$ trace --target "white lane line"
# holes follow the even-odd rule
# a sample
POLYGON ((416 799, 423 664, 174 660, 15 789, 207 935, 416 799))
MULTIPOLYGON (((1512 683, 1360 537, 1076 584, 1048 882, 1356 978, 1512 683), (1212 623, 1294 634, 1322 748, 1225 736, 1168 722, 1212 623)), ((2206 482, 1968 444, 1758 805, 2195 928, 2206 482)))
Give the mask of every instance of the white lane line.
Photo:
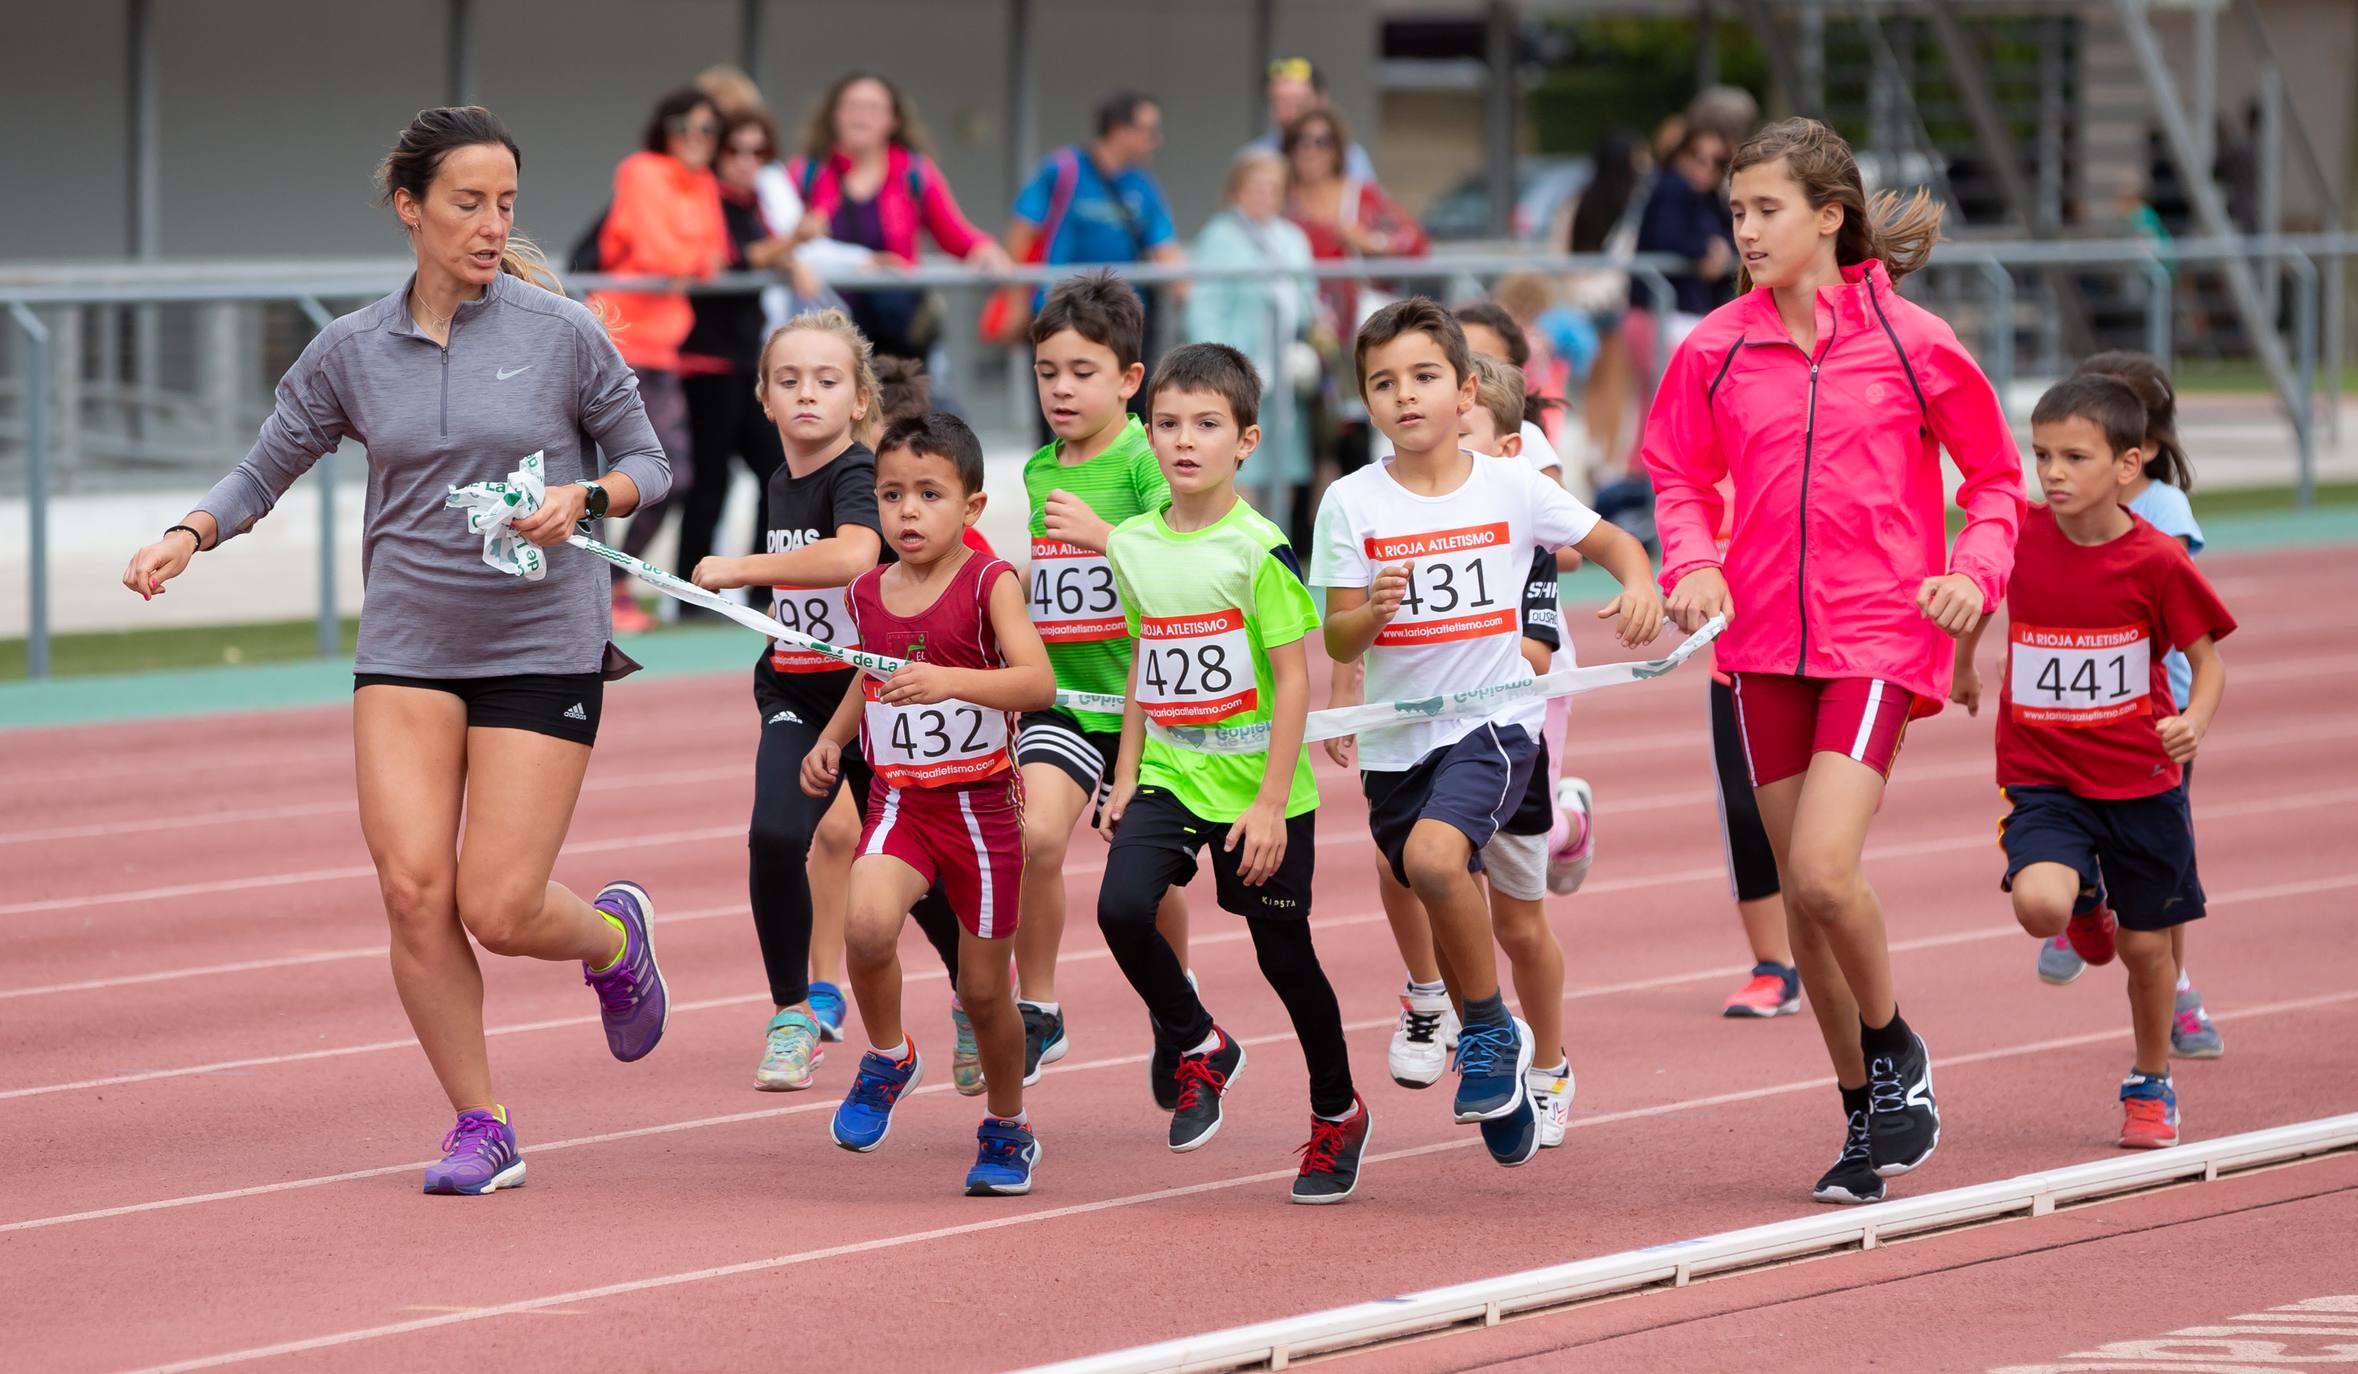
MULTIPOLYGON (((1296 1172, 1290 1169, 1252 1174, 727 1264, 624 1281, 456 1312, 144 1367, 129 1374, 175 1374, 365 1342, 499 1316, 538 1312, 578 1303, 799 1266, 836 1258, 877 1252, 1288 1179, 1296 1172)), ((1592 1128, 1822 1089, 1835 1081, 1829 1076, 1575 1118, 1572 1128, 1592 1128)), ((2115 1029, 2026 1043, 1935 1060, 1940 1067, 1950 1068, 2126 1039, 2128 1030, 2115 1029)), ((2358 1000, 2358 989, 2219 1012, 2213 1019, 2245 1019, 2314 1009, 2358 1000)), ((1368 1156, 1368 1161, 1381 1163, 1469 1148, 1482 1142, 1477 1132, 1453 1139, 1368 1156)))
MULTIPOLYGON (((0 832, 0 845, 60 841, 128 835, 145 835, 164 830, 297 819, 331 815, 356 816, 356 801, 347 795, 338 800, 192 814, 8 832, 0 832)), ((744 779, 750 775, 746 766, 734 766, 633 774, 591 775, 581 789, 585 794, 744 779)))
MULTIPOLYGON (((434 1160, 418 1161, 0 1224, 0 1234, 311 1188, 422 1170, 434 1160)), ((836 1104, 822 1100, 533 1143, 534 1152, 554 1151, 830 1110, 836 1104)), ((1751 965, 1733 964, 1632 981, 1573 989, 1566 994, 1565 1003, 1715 981, 1744 974, 1751 965)), ((2250 902, 2358 887, 2358 873, 2336 877, 2256 888, 2214 897, 2213 901, 2250 902)), ((1901 954, 2005 938, 2021 938, 2020 927, 2011 924, 1892 942, 1890 953, 1901 954)), ((1053 1071, 1060 1075, 1143 1064, 1148 1055, 1131 1054, 1060 1065, 1053 1071)), ((1397 1017, 1389 1015, 1344 1024, 1346 1034, 1392 1026, 1397 1017)), ((1290 1030, 1240 1038, 1247 1047, 1288 1042, 1295 1038, 1290 1030)), ((950 1084, 939 1082, 920 1087, 911 1097, 930 1097, 950 1090, 950 1084)), ((1364 915, 1334 922, 1335 926, 1370 924, 1381 917, 1364 915)), ((1106 951, 1093 951, 1075 958, 1107 957, 1106 951)), ((2214 1017, 2253 1014, 2247 1011, 2215 1013, 2214 1017)), ((1972 1055, 1940 1063, 1972 1062, 1972 1055)), ((1206 937, 1198 943, 1210 943, 1220 937, 1206 937)))

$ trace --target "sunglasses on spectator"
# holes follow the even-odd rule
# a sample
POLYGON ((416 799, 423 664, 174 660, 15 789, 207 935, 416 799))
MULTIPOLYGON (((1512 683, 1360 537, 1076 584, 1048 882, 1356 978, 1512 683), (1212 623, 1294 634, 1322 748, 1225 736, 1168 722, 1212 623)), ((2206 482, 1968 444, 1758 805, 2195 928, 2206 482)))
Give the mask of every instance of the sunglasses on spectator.
POLYGON ((682 116, 667 121, 667 129, 676 134, 692 134, 710 138, 717 137, 721 132, 722 127, 717 120, 707 119, 693 119, 682 116))
POLYGON ((1336 146, 1336 140, 1332 132, 1322 132, 1318 133, 1305 133, 1297 141, 1301 146, 1331 149, 1336 146))
POLYGON ((756 143, 754 144, 730 144, 724 150, 724 155, 744 156, 767 161, 769 156, 769 150, 766 144, 756 143))

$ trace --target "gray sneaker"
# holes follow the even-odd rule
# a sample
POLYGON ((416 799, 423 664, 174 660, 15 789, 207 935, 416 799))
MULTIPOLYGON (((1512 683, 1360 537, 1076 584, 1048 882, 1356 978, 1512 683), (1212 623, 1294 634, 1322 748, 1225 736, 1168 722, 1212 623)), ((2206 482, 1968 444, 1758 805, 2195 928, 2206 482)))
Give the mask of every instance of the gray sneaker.
POLYGON ((2171 1037, 2173 1058, 2199 1060, 2220 1058, 2224 1050, 2223 1040, 2204 1006, 2199 990, 2189 987, 2177 993, 2171 1037))
POLYGON ((2046 983, 2058 986, 2067 985, 2077 980, 2086 970, 2087 964, 2071 946, 2067 936, 2059 935, 2042 945, 2036 964, 2038 977, 2046 983))
POLYGON ((593 905, 620 920, 625 930, 625 946, 612 966, 601 973, 584 964, 584 981, 598 993, 606 1036, 615 1059, 634 1062, 653 1050, 662 1037, 668 1014, 668 994, 656 961, 651 939, 652 901, 641 887, 629 882, 615 882, 602 889, 593 905))

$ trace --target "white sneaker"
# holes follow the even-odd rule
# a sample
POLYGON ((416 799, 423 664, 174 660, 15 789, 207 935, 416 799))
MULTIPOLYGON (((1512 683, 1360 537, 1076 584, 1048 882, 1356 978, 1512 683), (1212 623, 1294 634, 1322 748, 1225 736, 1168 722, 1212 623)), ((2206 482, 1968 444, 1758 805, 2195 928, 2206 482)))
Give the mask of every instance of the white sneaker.
POLYGON ((1591 786, 1586 780, 1576 777, 1564 777, 1557 783, 1556 802, 1560 809, 1579 818, 1580 833, 1577 842, 1550 854, 1547 871, 1547 885, 1550 893, 1569 896, 1580 888, 1594 861, 1595 842, 1591 786))
POLYGON ((1526 1073, 1526 1090, 1533 1101, 1537 1119, 1538 1143, 1541 1149, 1560 1147, 1564 1141, 1575 1091, 1574 1076, 1567 1062, 1565 1070, 1560 1076, 1545 1070, 1534 1068, 1526 1073))
POLYGON ((1459 1021, 1446 994, 1423 996, 1403 992, 1401 999, 1402 1012, 1389 1048, 1388 1067, 1394 1081, 1408 1088, 1425 1088, 1439 1080, 1447 1066, 1449 1052, 1459 1036, 1459 1021))

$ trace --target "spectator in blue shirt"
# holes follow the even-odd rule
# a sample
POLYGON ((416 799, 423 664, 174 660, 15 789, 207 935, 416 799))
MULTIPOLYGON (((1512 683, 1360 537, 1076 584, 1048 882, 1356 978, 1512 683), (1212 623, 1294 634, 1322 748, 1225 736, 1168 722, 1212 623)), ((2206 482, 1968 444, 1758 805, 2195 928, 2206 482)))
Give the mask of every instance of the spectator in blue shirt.
POLYGON ((1017 197, 1007 238, 1010 255, 1021 262, 1045 233, 1047 250, 1038 259, 1050 265, 1114 264, 1146 261, 1178 263, 1182 256, 1163 194, 1145 166, 1162 142, 1162 110, 1152 98, 1127 91, 1109 98, 1098 109, 1095 138, 1089 144, 1067 147, 1049 156, 1017 197))

